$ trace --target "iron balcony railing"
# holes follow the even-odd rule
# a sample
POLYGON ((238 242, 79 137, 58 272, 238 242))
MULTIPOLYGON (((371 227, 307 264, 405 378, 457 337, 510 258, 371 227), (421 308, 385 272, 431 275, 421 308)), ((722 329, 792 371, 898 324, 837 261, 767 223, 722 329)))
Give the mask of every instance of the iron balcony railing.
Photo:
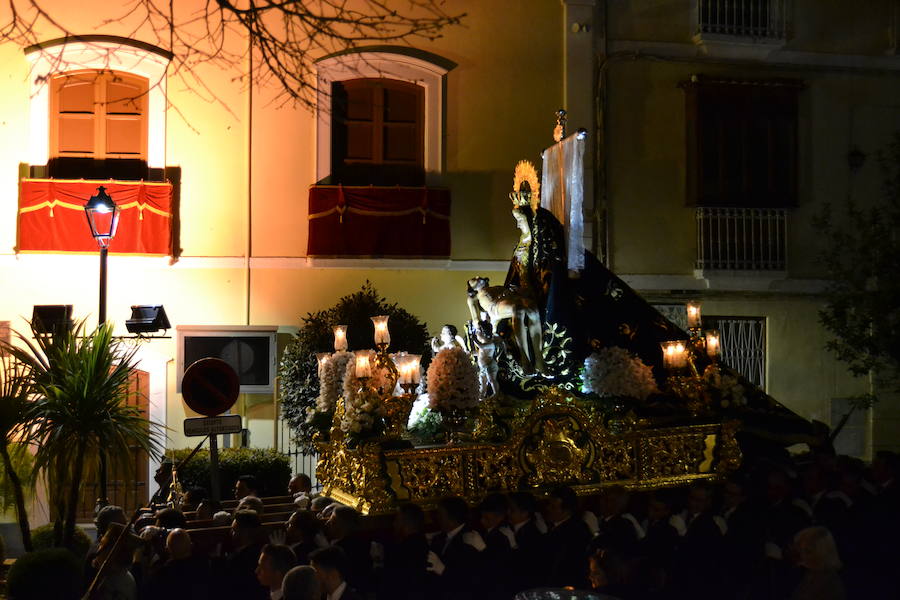
POLYGON ((784 39, 786 35, 790 0, 698 0, 698 32, 702 33, 755 38, 784 39))
POLYGON ((696 209, 697 235, 697 246, 698 250, 696 268, 703 270, 785 271, 786 267, 786 242, 788 211, 782 208, 735 208, 701 207, 696 209))

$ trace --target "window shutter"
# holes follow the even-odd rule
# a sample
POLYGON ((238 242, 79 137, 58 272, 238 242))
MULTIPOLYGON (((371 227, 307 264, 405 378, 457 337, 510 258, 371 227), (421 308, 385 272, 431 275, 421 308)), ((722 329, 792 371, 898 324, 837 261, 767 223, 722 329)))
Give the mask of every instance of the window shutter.
POLYGON ((335 183, 366 185, 421 185, 424 180, 424 89, 414 83, 378 78, 364 78, 334 83, 332 93, 332 152, 333 178, 335 183))

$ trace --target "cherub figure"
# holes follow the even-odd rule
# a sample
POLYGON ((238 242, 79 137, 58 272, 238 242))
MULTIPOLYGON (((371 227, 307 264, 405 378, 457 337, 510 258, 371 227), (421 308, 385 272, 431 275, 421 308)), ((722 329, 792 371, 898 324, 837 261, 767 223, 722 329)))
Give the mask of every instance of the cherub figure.
POLYGON ((478 325, 477 329, 472 321, 469 321, 470 337, 473 343, 479 369, 480 398, 491 398, 496 396, 500 391, 498 379, 499 366, 497 360, 503 348, 503 341, 501 337, 494 334, 493 328, 489 320, 481 320, 478 325), (490 388, 490 395, 487 393, 490 388))
POLYGON ((439 337, 433 337, 431 340, 432 353, 436 355, 440 351, 445 349, 458 348, 468 351, 464 339, 458 333, 457 327, 451 324, 446 324, 441 328, 441 333, 439 337))

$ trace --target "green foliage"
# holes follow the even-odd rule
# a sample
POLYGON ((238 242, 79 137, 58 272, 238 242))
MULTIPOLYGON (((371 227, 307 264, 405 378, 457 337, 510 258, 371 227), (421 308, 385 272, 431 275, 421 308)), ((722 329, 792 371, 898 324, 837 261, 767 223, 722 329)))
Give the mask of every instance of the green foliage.
MULTIPOLYGON (((260 493, 266 496, 283 495, 287 493, 287 486, 292 474, 289 458, 273 449, 239 448, 224 448, 219 451, 220 490, 221 498, 225 499, 232 498, 235 481, 240 475, 254 475, 262 488, 260 493)), ((210 490, 210 474, 209 453, 208 449, 202 449, 177 473, 184 489, 195 486, 210 490)), ((189 455, 193 448, 174 450, 173 460, 177 464, 189 455)))
MULTIPOLYGON (((35 550, 46 550, 54 547, 55 523, 50 523, 36 528, 32 533, 32 537, 35 550)), ((77 557, 83 560, 86 556, 92 544, 90 536, 80 527, 75 527, 74 543, 70 551, 74 553, 77 557)))
POLYGON ((2 460, 0 467, 0 505, 5 510, 15 507, 24 547, 29 552, 32 548, 25 496, 34 486, 34 479, 27 475, 34 472, 34 459, 27 449, 32 437, 36 415, 34 408, 35 389, 32 369, 29 363, 14 359, 11 346, 0 342, 0 435, 0 456, 2 460))
POLYGON ((35 396, 33 403, 35 422, 33 438, 37 443, 35 471, 43 474, 48 484, 50 502, 64 519, 61 544, 71 547, 83 478, 98 468, 101 452, 108 457, 111 466, 118 466, 124 473, 133 468, 131 458, 136 447, 154 455, 159 453, 159 443, 151 431, 155 426, 135 406, 125 403, 135 367, 137 347, 127 348, 122 341, 114 338, 112 325, 107 323, 88 333, 82 320, 70 331, 51 336, 34 333, 34 341, 19 333, 18 337, 25 347, 8 349, 13 356, 31 369, 35 396))
MULTIPOLYGON (((11 443, 8 448, 8 451, 13 469, 18 479, 19 483, 30 480, 30 475, 34 470, 34 457, 28 450, 27 445, 19 443, 11 443)), ((15 481, 7 473, 5 469, 0 469, 0 507, 5 511, 15 507, 16 503, 16 498, 15 481)), ((26 490, 23 487, 23 494, 26 490)), ((30 487, 27 491, 31 491, 30 487)))
POLYGON ((828 205, 816 221, 823 244, 819 257, 827 272, 829 283, 826 294, 826 305, 820 312, 820 321, 832 337, 826 346, 856 376, 864 376, 872 372, 893 377, 900 366, 900 232, 900 133, 896 133, 887 150, 878 154, 884 180, 882 197, 863 208, 851 198, 835 211, 828 205))
POLYGON ((282 358, 279 371, 281 390, 282 414, 295 433, 298 444, 304 452, 314 454, 313 435, 327 427, 330 421, 326 418, 314 423, 307 423, 308 410, 314 407, 319 391, 315 353, 333 351, 333 325, 348 324, 348 349, 352 351, 373 347, 374 329, 371 316, 390 315, 391 352, 402 351, 423 355, 423 366, 427 366, 430 349, 428 345, 427 326, 407 311, 380 296, 368 280, 358 292, 342 297, 331 309, 307 314, 297 335, 287 346, 282 358))
POLYGON ((432 410, 426 405, 410 420, 414 422, 408 431, 413 438, 416 445, 425 445, 437 443, 446 440, 446 433, 443 427, 440 413, 432 410))
POLYGON ((83 568, 82 561, 69 550, 61 548, 54 548, 28 553, 16 560, 7 574, 7 588, 10 600, 77 600, 80 596, 83 568))

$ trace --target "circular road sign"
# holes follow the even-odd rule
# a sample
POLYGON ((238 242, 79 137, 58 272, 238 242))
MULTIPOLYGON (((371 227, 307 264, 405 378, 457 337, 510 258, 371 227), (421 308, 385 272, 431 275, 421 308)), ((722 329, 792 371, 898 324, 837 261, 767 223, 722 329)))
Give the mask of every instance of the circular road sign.
POLYGON ((213 417, 225 412, 231 408, 236 401, 240 391, 240 385, 238 376, 233 368, 223 360, 216 358, 203 358, 191 364, 185 372, 182 381, 182 395, 185 402, 191 409, 198 413, 209 417, 213 417))

